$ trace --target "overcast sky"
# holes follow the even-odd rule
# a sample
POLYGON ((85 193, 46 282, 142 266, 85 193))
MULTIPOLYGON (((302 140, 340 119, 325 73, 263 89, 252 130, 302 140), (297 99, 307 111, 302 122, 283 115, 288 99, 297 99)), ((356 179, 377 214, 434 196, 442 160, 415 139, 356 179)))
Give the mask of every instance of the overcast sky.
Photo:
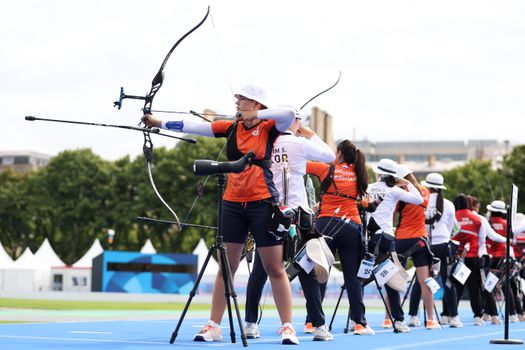
MULTIPOLYGON (((63 150, 89 147, 108 160, 141 153, 143 135, 138 132, 50 123, 24 121, 26 115, 51 118, 133 125, 139 122, 142 101, 126 100, 120 112, 112 106, 122 85, 128 94, 143 95, 149 91, 152 79, 169 49, 179 37, 199 21, 210 3, 213 21, 209 20, 177 48, 165 68, 165 82, 154 101, 154 108, 186 111, 210 108, 222 113, 234 113, 232 90, 246 83, 256 83, 266 88, 274 102, 299 106, 316 93, 331 85, 342 70, 340 85, 312 103, 333 115, 335 138, 367 138, 372 141, 496 139, 525 144, 525 1, 421 1, 349 1, 225 1, 136 1, 132 0, 110 1, 3 0, 0 15, 0 90, 2 128, 0 150, 32 150, 54 155, 63 150)), ((173 140, 155 137, 155 145, 173 146, 173 140)))

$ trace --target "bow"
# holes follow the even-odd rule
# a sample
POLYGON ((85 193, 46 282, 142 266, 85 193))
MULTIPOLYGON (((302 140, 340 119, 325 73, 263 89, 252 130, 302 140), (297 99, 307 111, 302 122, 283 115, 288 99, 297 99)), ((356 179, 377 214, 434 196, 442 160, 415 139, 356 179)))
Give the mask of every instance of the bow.
MULTIPOLYGON (((181 42, 187 37, 201 26, 206 20, 210 12, 210 8, 209 5, 207 11, 204 17, 199 23, 177 40, 177 42, 173 45, 164 59, 158 71, 153 79, 150 91, 146 96, 126 95, 122 86, 121 88, 118 102, 114 102, 114 106, 121 108, 123 99, 135 99, 144 100, 143 113, 147 114, 151 113, 153 100, 156 94, 160 89, 164 80, 164 68, 171 55, 181 42)), ((143 131, 144 138, 143 151, 147 166, 148 174, 150 182, 155 193, 164 206, 171 212, 179 228, 181 227, 180 220, 175 212, 166 202, 160 194, 155 184, 152 173, 153 153, 153 144, 150 135, 152 129, 149 129, 142 119, 139 125, 143 123, 146 130, 143 131)))
POLYGON ((312 101, 316 98, 332 89, 333 88, 339 83, 341 76, 341 71, 339 71, 339 74, 337 79, 335 83, 328 88, 320 92, 308 100, 301 106, 299 110, 301 110, 312 101))

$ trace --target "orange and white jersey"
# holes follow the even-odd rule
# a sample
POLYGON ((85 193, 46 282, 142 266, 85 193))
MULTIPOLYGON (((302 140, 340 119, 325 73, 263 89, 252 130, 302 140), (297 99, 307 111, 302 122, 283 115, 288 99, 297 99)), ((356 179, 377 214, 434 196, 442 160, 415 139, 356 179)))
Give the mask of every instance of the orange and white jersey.
MULTIPOLYGON (((277 202, 279 195, 277 190, 273 182, 273 176, 270 168, 265 168, 253 165, 248 167, 241 173, 229 173, 226 190, 224 194, 224 200, 235 202, 248 202, 267 199, 277 202)), ((237 149, 241 152, 245 154, 251 151, 255 153, 256 159, 262 160, 270 158, 274 143, 280 132, 276 129, 274 120, 263 120, 248 129, 241 123, 237 124, 235 133, 237 149)), ((234 126, 234 121, 221 120, 212 123, 212 128, 213 132, 216 137, 228 137, 227 133, 229 128, 234 126)))
POLYGON ((417 205, 401 202, 398 207, 399 217, 399 223, 395 233, 396 239, 404 239, 426 237, 427 235, 427 231, 425 222, 426 216, 426 209, 428 205, 430 192, 426 187, 420 186, 421 195, 423 199, 422 203, 417 205))
POLYGON ((367 191, 371 195, 372 200, 379 199, 381 200, 374 212, 368 214, 368 219, 373 218, 379 228, 375 233, 378 234, 384 232, 391 235, 394 235, 393 223, 394 213, 398 201, 402 201, 408 203, 418 205, 422 203, 423 199, 420 193, 412 184, 408 184, 408 191, 405 190, 397 186, 392 187, 388 187, 384 182, 380 181, 369 185, 367 191))
MULTIPOLYGON (((361 220, 355 199, 347 198, 333 194, 325 193, 321 199, 321 211, 317 217, 332 217, 338 207, 340 211, 334 216, 339 218, 345 216, 355 222, 360 224, 361 220)), ((357 198, 358 194, 357 185, 357 177, 355 173, 353 165, 345 163, 335 164, 333 180, 337 187, 338 192, 345 196, 357 198)), ((329 175, 330 164, 318 162, 308 162, 306 172, 310 174, 317 176, 321 182, 329 175)), ((334 184, 332 183, 326 192, 335 192, 334 184)))

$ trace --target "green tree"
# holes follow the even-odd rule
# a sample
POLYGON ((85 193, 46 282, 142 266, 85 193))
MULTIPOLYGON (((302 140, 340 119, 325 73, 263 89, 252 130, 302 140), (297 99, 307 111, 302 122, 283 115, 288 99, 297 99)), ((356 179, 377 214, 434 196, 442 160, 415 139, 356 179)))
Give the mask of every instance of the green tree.
MULTIPOLYGON (((513 148, 512 152, 504 158, 503 165, 501 173, 505 179, 508 184, 513 183, 518 186, 520 190, 518 206, 518 212, 525 212, 525 145, 520 145, 513 148)), ((510 197, 510 188, 505 190, 509 194, 505 193, 505 194, 510 197)))
POLYGON ((108 218, 111 214, 107 199, 111 196, 112 168, 110 163, 101 159, 90 150, 83 149, 72 151, 66 151, 53 158, 45 168, 31 176, 28 183, 28 192, 33 197, 30 202, 29 211, 33 216, 33 227, 35 235, 32 245, 39 245, 46 236, 60 256, 68 264, 75 262, 83 251, 90 245, 94 238, 101 237, 108 224, 108 218))
POLYGON ((485 210, 485 206, 496 199, 506 200, 507 194, 505 190, 508 186, 506 181, 502 174, 492 169, 492 165, 490 161, 480 161, 476 160, 469 162, 463 166, 452 169, 441 174, 444 176, 446 188, 445 197, 451 200, 455 198, 460 193, 469 194, 477 197, 480 203, 482 214, 485 210))
POLYGON ((31 232, 30 219, 27 208, 29 199, 27 195, 27 175, 19 174, 8 168, 7 170, 0 173, 0 241, 4 246, 7 252, 14 258, 18 257, 29 242, 31 238, 31 232))

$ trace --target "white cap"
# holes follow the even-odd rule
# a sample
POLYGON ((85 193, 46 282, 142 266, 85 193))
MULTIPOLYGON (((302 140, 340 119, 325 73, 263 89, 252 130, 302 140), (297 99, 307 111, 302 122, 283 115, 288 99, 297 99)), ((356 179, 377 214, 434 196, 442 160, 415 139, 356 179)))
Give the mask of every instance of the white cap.
POLYGON ((494 212, 506 213, 506 206, 504 202, 500 200, 495 200, 490 204, 485 207, 489 210, 489 211, 494 212))
POLYGON ((425 187, 429 188, 446 189, 446 186, 444 186, 444 179, 442 175, 438 173, 430 173, 426 176, 426 180, 425 180, 421 182, 425 187))
POLYGON ((404 164, 399 164, 396 171, 399 178, 403 178, 413 172, 404 164))
POLYGON ((255 101, 261 104, 268 109, 269 105, 267 94, 266 91, 262 88, 258 86, 250 84, 243 87, 235 91, 235 96, 237 99, 239 95, 255 101))
POLYGON ((381 159, 378 165, 374 166, 373 169, 376 174, 385 175, 390 175, 396 177, 397 177, 397 163, 394 161, 390 159, 381 159))

